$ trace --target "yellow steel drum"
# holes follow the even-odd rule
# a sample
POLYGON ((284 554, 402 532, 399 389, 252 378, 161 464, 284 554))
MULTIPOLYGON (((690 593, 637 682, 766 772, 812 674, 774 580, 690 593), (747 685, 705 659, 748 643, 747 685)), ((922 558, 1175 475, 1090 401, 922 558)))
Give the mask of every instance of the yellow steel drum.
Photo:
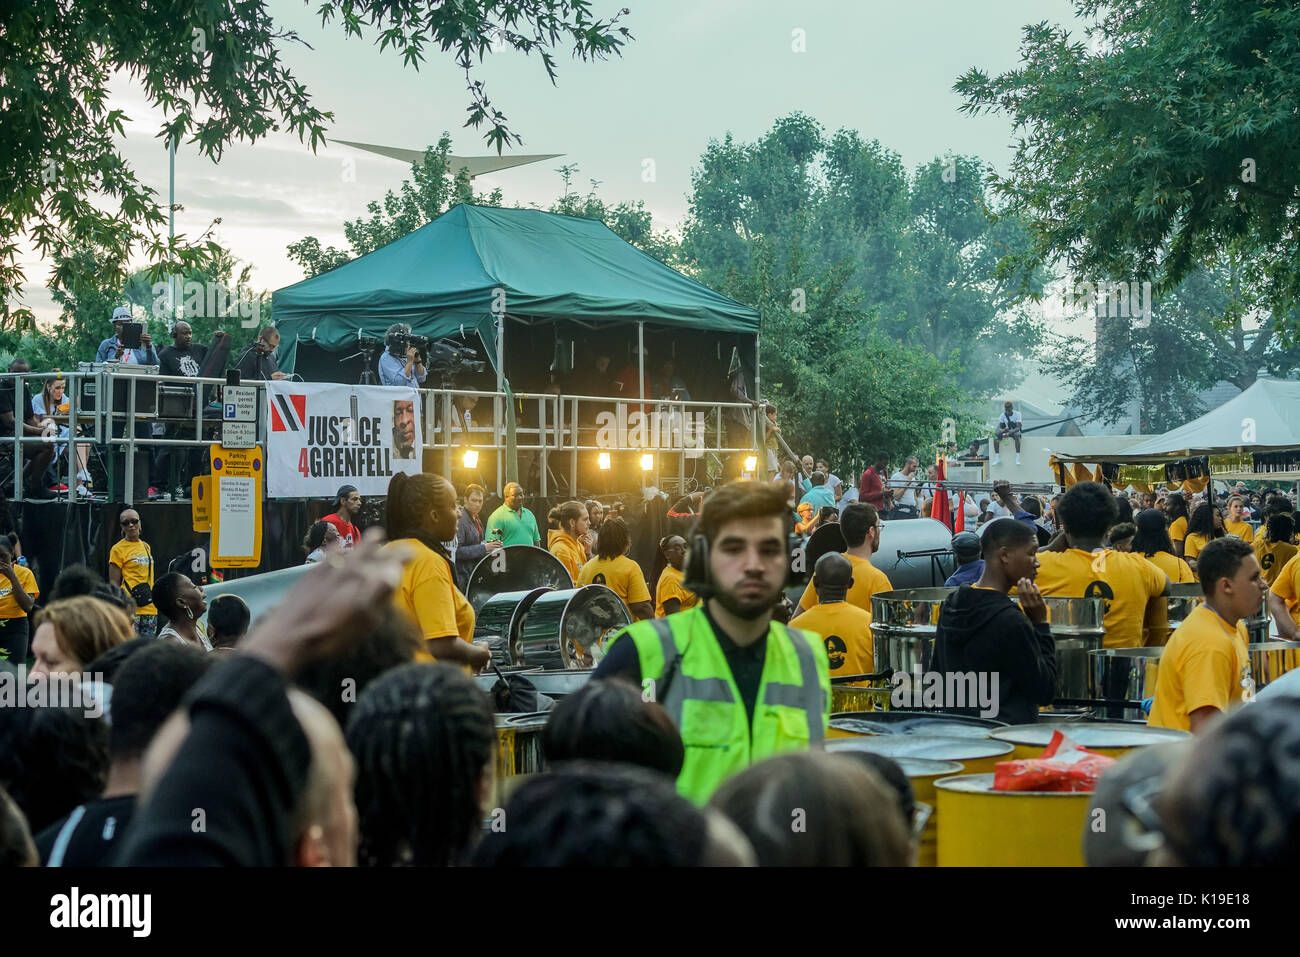
POLYGON ((1055 723, 1044 722, 1013 726, 993 732, 992 739, 1009 743, 1015 747, 1011 759, 1017 760, 1040 757, 1052 738, 1053 732, 1058 729, 1082 747, 1117 759, 1132 750, 1148 745, 1190 737, 1187 731, 1118 722, 1082 722, 1055 723))
POLYGON ((888 679, 870 679, 852 684, 832 684, 831 707, 832 713, 858 713, 874 711, 884 711, 889 709, 892 686, 888 679))
POLYGON ((515 752, 515 728, 507 722, 510 715, 504 714, 496 714, 495 722, 497 741, 496 772, 498 780, 516 775, 515 752))
POLYGON ((993 773, 945 777, 935 782, 939 820, 938 866, 1083 866, 1082 838, 1091 792, 1056 792, 992 791, 993 773))
POLYGON ((1252 676, 1257 690, 1265 686, 1300 665, 1300 642, 1277 641, 1268 641, 1252 642, 1249 646, 1252 676))
POLYGON ((827 742, 826 751, 860 750, 883 755, 894 759, 915 758, 931 761, 947 761, 961 763, 964 774, 992 772, 997 762, 1011 759, 1012 745, 1005 742, 988 739, 948 737, 915 734, 895 735, 857 736, 827 742))
POLYGON ((838 738, 863 735, 900 734, 919 734, 928 736, 988 738, 992 730, 1008 727, 1004 722, 933 712, 891 710, 886 712, 858 713, 833 713, 830 717, 827 738, 838 738))

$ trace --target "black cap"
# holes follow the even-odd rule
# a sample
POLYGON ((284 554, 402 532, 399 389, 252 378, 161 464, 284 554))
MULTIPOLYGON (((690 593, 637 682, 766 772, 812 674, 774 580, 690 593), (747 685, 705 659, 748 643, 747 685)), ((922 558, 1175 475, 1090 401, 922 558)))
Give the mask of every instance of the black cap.
POLYGON ((981 554, 981 541, 978 535, 964 530, 953 537, 951 545, 954 555, 958 563, 962 564, 979 558, 981 554))

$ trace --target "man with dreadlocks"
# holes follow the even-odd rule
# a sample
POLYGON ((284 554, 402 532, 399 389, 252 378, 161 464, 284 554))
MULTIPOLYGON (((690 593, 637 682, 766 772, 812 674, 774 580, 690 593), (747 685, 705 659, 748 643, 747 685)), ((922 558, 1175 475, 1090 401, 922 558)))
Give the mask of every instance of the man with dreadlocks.
POLYGON ((488 646, 472 644, 475 618, 473 609, 455 584, 453 565, 441 543, 455 538, 458 520, 453 486, 444 478, 427 473, 408 474, 399 472, 392 477, 388 488, 386 527, 393 546, 405 545, 414 556, 405 563, 401 582, 394 594, 393 601, 416 625, 427 647, 420 658, 454 663, 476 673, 490 661, 488 646))
POLYGON ((355 792, 360 832, 358 863, 362 866, 446 866, 466 863, 480 832, 481 822, 491 809, 496 738, 490 699, 455 667, 415 663, 394 669, 376 680, 360 697, 347 731, 347 742, 355 760, 357 772, 355 792))

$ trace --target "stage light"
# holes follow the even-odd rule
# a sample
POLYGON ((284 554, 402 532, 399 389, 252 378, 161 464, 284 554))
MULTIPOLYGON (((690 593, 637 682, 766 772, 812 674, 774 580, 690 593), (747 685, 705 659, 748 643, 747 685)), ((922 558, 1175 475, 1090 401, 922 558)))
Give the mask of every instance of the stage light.
POLYGON ((757 465, 757 456, 751 455, 744 460, 744 468, 746 472, 752 473, 756 471, 757 465))
POLYGON ((598 454, 598 465, 600 470, 607 471, 611 468, 611 463, 610 454, 607 452, 602 452, 598 454))
POLYGON ((463 464, 466 469, 477 469, 479 452, 474 449, 467 449, 463 456, 463 464))
POLYGON ((654 458, 653 454, 648 453, 641 455, 640 464, 642 471, 648 472, 654 470, 654 458))

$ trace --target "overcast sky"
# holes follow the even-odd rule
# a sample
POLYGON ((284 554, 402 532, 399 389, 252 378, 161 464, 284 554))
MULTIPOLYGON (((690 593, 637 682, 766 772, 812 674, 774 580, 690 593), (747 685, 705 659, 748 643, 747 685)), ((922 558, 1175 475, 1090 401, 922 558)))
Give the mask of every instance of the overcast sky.
MULTIPOLYGON (((1073 9, 1067 0, 911 0, 655 0, 651 2, 593 0, 596 11, 606 16, 625 5, 632 11, 623 19, 636 38, 621 57, 591 64, 560 54, 558 85, 549 84, 539 59, 512 52, 495 55, 480 70, 489 95, 524 141, 515 153, 565 153, 563 158, 478 178, 476 189, 502 188, 505 204, 549 204, 561 193, 560 163, 578 164, 577 185, 585 192, 593 178, 606 201, 645 200, 659 228, 679 227, 686 211, 691 172, 710 138, 756 139, 779 117, 799 109, 833 130, 848 126, 900 153, 909 168, 947 151, 974 154, 1002 169, 1011 155, 1011 128, 1005 117, 966 117, 951 85, 970 66, 996 73, 1016 66, 1022 25, 1043 20, 1067 22, 1073 9), (643 180, 646 160, 653 160, 654 181, 643 180), (802 31, 804 52, 795 52, 797 31, 802 31)), ((273 290, 304 278, 284 247, 308 234, 343 248, 342 224, 405 179, 409 166, 335 144, 313 153, 290 135, 274 135, 254 145, 235 144, 217 165, 183 145, 176 160, 177 232, 194 236, 220 216, 217 236, 237 257, 253 264, 254 286, 273 290)), ((311 2, 272 0, 270 6, 285 27, 296 30, 312 48, 286 43, 282 56, 320 109, 334 112, 332 137, 416 149, 435 143, 445 129, 459 155, 489 152, 481 133, 461 127, 468 102, 462 73, 433 47, 420 72, 402 66, 399 55, 376 49, 372 30, 362 39, 345 39, 337 23, 322 29, 311 2)), ((157 137, 161 116, 149 109, 140 86, 123 75, 114 82, 115 103, 131 117, 124 150, 138 175, 167 202, 167 155, 157 137)), ((44 288, 44 267, 32 258, 25 300, 42 319, 58 315, 44 288)))

